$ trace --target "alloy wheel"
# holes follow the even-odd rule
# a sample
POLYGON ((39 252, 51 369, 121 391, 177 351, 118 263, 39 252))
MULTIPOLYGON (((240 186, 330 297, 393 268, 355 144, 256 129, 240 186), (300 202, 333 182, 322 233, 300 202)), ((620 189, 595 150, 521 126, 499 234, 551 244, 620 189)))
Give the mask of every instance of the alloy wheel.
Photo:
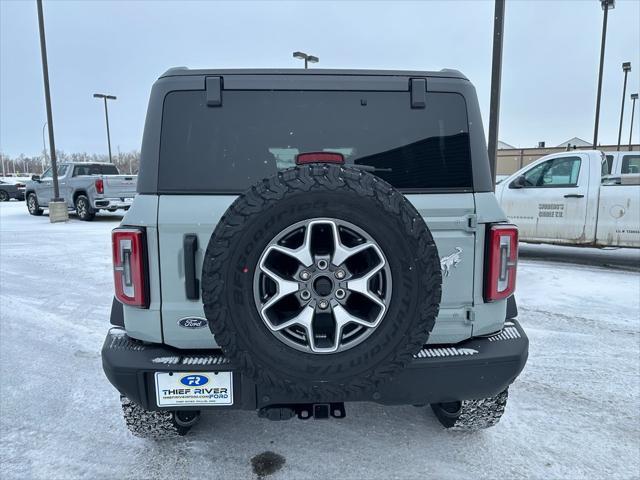
POLYGON ((261 255, 254 277, 254 296, 257 309, 265 325, 279 340, 298 350, 315 354, 335 353, 347 350, 359 344, 374 332, 383 320, 389 305, 392 291, 390 267, 380 246, 367 232, 349 222, 331 218, 316 218, 297 223, 285 229, 268 244, 261 255))

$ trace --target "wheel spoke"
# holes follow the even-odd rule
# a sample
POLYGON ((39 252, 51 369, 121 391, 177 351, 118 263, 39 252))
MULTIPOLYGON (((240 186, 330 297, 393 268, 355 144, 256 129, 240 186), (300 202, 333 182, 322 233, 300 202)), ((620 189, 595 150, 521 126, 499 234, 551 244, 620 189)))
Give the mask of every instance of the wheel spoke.
POLYGON ((334 318, 336 322, 336 330, 339 330, 338 340, 341 336, 342 331, 349 323, 355 323, 362 326, 366 327, 370 327, 374 326, 374 323, 354 316, 347 311, 343 306, 338 304, 339 305, 334 306, 333 309, 334 318))
POLYGON ((279 331, 290 327, 296 325, 302 326, 305 330, 308 337, 312 339, 312 322, 314 315, 314 310, 312 306, 306 305, 298 315, 291 319, 277 326, 272 326, 272 330, 279 331))
POLYGON ((307 268, 313 264, 313 257, 310 249, 312 224, 310 224, 306 227, 305 231, 303 244, 299 248, 295 249, 288 248, 280 245, 271 245, 263 258, 266 258, 271 251, 276 251, 294 258, 307 268))
POLYGON ((261 310, 263 314, 269 308, 286 296, 298 291, 298 283, 296 282, 284 279, 264 265, 264 260, 260 265, 261 271, 274 281, 277 287, 277 292, 263 305, 261 310))
MULTIPOLYGON (((369 286, 369 282, 374 275, 384 268, 385 264, 384 258, 380 255, 380 263, 374 267, 366 274, 358 278, 349 280, 347 283, 347 288, 348 290, 357 292, 364 296, 378 305, 384 310, 386 307, 385 303, 375 294, 370 291, 369 286)), ((377 247, 373 247, 377 250, 377 247)))
POLYGON ((352 247, 347 247, 342 244, 339 233, 339 229, 335 222, 331 222, 332 231, 334 246, 334 251, 332 257, 332 261, 333 265, 338 266, 342 264, 350 257, 369 248, 375 247, 374 243, 368 242, 352 247))

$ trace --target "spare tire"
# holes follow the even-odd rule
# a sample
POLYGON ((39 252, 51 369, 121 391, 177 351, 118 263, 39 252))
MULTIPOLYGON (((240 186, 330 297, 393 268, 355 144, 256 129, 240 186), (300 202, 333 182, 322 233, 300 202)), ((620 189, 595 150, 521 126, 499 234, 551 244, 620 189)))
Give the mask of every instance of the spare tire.
POLYGON ((307 398, 348 398, 350 394, 371 390, 406 365, 427 340, 438 313, 441 294, 441 277, 439 257, 431 234, 420 214, 405 197, 382 179, 359 169, 333 165, 311 164, 285 170, 253 186, 233 203, 221 219, 211 237, 203 263, 202 284, 204 310, 212 332, 225 353, 243 372, 256 382, 271 389, 283 390, 307 398))

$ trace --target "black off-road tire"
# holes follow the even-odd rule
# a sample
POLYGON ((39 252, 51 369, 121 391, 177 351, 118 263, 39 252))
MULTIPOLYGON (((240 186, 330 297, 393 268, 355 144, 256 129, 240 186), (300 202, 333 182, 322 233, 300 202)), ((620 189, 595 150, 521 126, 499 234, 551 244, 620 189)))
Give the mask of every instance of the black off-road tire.
POLYGON ((0 202, 8 202, 10 199, 11 198, 8 192, 4 190, 0 190, 0 202))
POLYGON ((468 400, 460 402, 454 402, 442 404, 432 404, 431 406, 436 416, 442 425, 447 429, 465 431, 472 431, 485 429, 496 425, 500 420, 504 413, 508 397, 508 388, 495 396, 477 400, 468 400))
POLYGON ((191 428, 197 422, 199 415, 198 411, 193 413, 194 418, 189 421, 187 426, 181 421, 176 412, 164 411, 149 411, 136 404, 126 397, 121 396, 121 404, 125 421, 128 428, 132 434, 138 437, 158 440, 178 437, 186 435, 191 428))
POLYGON ((75 207, 76 213, 79 219, 83 221, 92 221, 95 217, 95 210, 92 208, 88 198, 84 195, 79 195, 76 199, 75 203, 75 207))
POLYGON ((333 398, 346 399, 350 396, 374 390, 378 384, 391 378, 411 361, 414 354, 426 343, 438 313, 441 294, 441 274, 438 253, 432 236, 420 214, 404 196, 380 178, 358 169, 341 166, 313 164, 288 169, 258 183, 238 198, 229 208, 218 224, 209 242, 203 264, 202 285, 204 309, 212 332, 228 357, 248 376, 265 387, 302 398, 333 398), (347 350, 329 354, 314 354, 297 350, 276 338, 261 319, 255 303, 253 277, 261 254, 266 245, 285 228, 312 218, 334 218, 349 222, 370 234, 387 257, 394 287, 387 313, 376 330, 361 343, 347 350))
POLYGON ((36 216, 41 216, 43 213, 43 209, 40 208, 38 202, 37 197, 35 193, 29 193, 26 199, 27 207, 30 214, 36 216))

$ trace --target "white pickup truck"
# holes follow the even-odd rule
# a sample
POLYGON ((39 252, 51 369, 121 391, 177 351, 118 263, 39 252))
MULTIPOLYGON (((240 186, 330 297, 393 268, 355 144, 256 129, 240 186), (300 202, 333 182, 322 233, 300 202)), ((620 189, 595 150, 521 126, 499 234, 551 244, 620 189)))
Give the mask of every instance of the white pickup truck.
MULTIPOLYGON (((108 163, 63 162, 58 165, 59 194, 66 202, 68 210, 75 210, 79 219, 86 221, 92 220, 97 212, 102 209, 112 211, 119 209, 128 210, 136 193, 137 175, 120 175, 115 165, 108 163)), ((26 185, 26 202, 28 210, 31 215, 42 215, 43 209, 47 208, 54 195, 52 169, 48 168, 41 176, 34 175, 31 182, 26 185)))
POLYGON ((496 185, 496 195, 509 220, 519 226, 520 240, 525 242, 606 247, 625 247, 640 248, 640 152, 603 152, 596 150, 574 150, 545 156, 528 165, 496 185))

